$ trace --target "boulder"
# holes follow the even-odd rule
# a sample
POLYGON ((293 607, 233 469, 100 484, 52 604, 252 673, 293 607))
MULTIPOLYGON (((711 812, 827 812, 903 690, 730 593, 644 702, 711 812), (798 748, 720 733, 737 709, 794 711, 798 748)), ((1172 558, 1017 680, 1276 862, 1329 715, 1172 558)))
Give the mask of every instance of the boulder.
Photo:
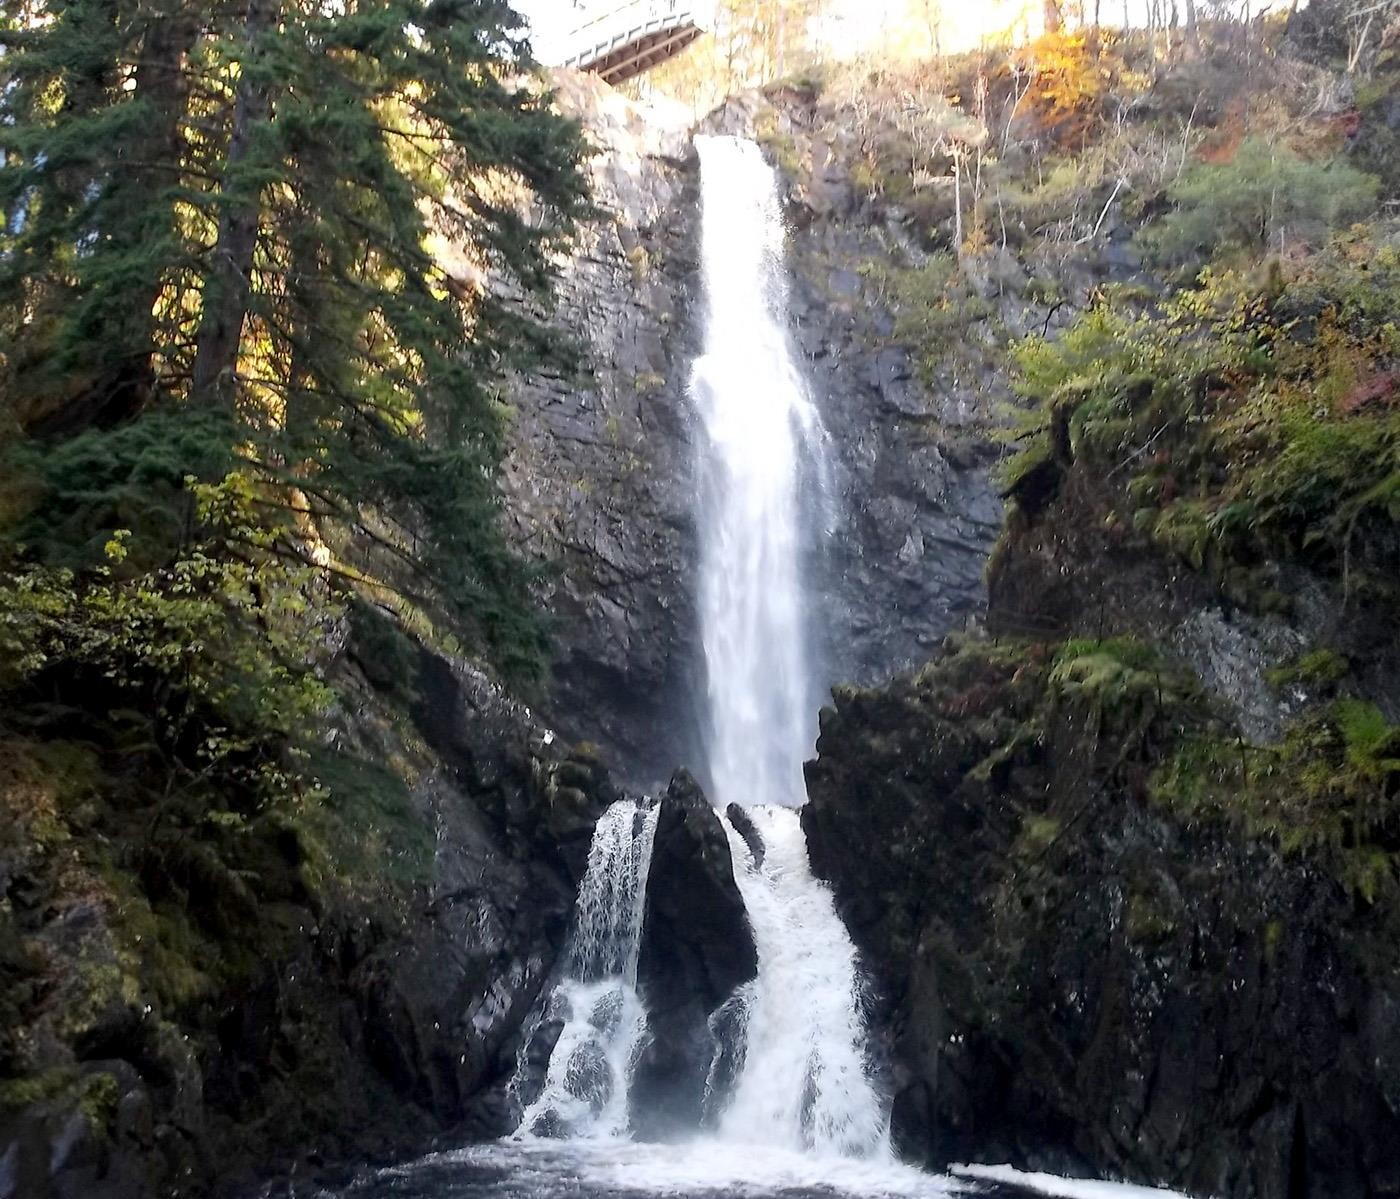
POLYGON ((648 882, 638 982, 648 1008, 650 1036, 632 1082, 633 1124, 638 1135, 650 1139, 695 1128, 701 1119, 705 1082, 717 1050, 709 1019, 739 987, 756 976, 757 954, 742 898, 735 882, 728 839, 720 817, 693 778, 683 770, 674 777, 661 803, 648 882))

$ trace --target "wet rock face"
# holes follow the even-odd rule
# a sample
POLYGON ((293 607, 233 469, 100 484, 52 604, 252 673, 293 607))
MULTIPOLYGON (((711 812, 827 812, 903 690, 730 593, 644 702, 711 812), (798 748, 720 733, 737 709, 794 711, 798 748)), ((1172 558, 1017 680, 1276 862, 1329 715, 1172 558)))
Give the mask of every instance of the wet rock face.
POLYGON ((1286 861, 1266 844, 1178 817, 1144 795, 1143 744, 1121 742, 1063 711, 1039 736, 1014 746, 1017 723, 1027 715, 1015 691, 1037 667, 1015 664, 952 675, 946 664, 880 691, 845 691, 825 717, 804 817, 814 868, 830 881, 878 989, 878 1016, 893 1067, 895 1135, 906 1155, 938 1167, 952 1160, 1012 1161, 1023 1166, 1128 1178, 1231 1199, 1350 1199, 1395 1193, 1400 1177, 1392 1147, 1400 1133, 1394 1066, 1400 1051, 1395 913, 1356 905, 1336 882, 1307 861, 1286 861))
MULTIPOLYGON (((604 219, 583 232, 577 252, 562 268, 557 328, 584 352, 585 374, 522 380, 510 396, 514 412, 506 489, 517 545, 554 566, 541 598, 552 619, 556 659, 544 713, 567 739, 595 742, 631 787, 659 791, 676 764, 700 765, 698 716, 690 699, 704 686, 695 597, 698 544, 693 523, 693 442, 700 435, 686 390, 700 342, 698 165, 688 129, 631 104, 594 80, 561 77, 562 102, 580 115, 601 152, 590 167, 604 219)), ((778 162, 789 211, 790 320, 795 344, 830 437, 834 469, 824 504, 835 515, 825 554, 809 566, 823 598, 822 669, 825 679, 875 682, 923 660, 946 632, 963 625, 983 603, 982 569, 1000 518, 1000 502, 988 478, 992 449, 967 432, 969 413, 986 408, 983 379, 940 380, 936 389, 918 378, 907 351, 891 342, 893 323, 868 268, 888 260, 905 233, 897 215, 878 207, 851 183, 855 151, 805 100, 736 100, 704 123, 704 130, 753 136, 776 102, 803 151, 799 161, 778 162)))
POLYGON ((756 950, 734 874, 728 840, 714 807, 685 771, 677 773, 661 803, 647 885, 646 910, 638 973, 639 988, 647 1004, 649 1041, 634 1074, 631 1093, 634 1131, 644 1140, 692 1130, 701 1124, 706 1077, 717 1049, 708 1018, 741 986, 754 978, 757 968, 756 950))
POLYGON ((512 390, 511 452, 505 470, 506 507, 516 542, 527 554, 549 563, 540 599, 551 620, 555 657, 546 714, 567 740, 595 742, 628 780, 644 788, 663 785, 676 763, 693 758, 693 723, 684 698, 694 693, 696 623, 691 600, 695 542, 691 516, 691 424, 686 385, 696 346, 694 283, 698 243, 697 200, 688 131, 647 114, 592 77, 560 75, 561 104, 581 115, 599 152, 588 169, 603 218, 581 230, 576 251, 560 270, 555 328, 580 353, 580 370, 519 380, 512 390))
POLYGON ((988 413, 1005 385, 1004 378, 942 369, 935 379, 920 374, 909 350, 894 338, 895 323, 879 284, 881 270, 902 261, 911 236, 902 213, 870 198, 851 178, 859 150, 845 126, 800 93, 776 93, 769 114, 731 122, 776 129, 777 152, 788 197, 792 332, 830 438, 835 465, 835 524, 826 561, 814 564, 823 605, 825 672, 829 682, 877 683, 925 661, 948 632, 961 628, 985 607, 984 566, 1000 525, 1003 506, 989 475, 996 451, 983 440, 988 413))

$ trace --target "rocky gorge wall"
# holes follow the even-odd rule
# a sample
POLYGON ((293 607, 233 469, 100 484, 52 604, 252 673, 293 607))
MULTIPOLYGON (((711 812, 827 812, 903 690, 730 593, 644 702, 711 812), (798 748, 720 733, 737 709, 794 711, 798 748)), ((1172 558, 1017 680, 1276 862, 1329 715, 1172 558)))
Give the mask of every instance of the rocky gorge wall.
MULTIPOLYGON (((1120 516, 1134 488, 1097 457, 1085 417, 1100 395, 1145 394, 1143 379, 1110 377, 1097 386, 1054 393, 1044 458, 1009 487, 1013 510, 991 563, 987 632, 950 639, 929 665, 883 689, 840 688, 824 718, 804 816, 816 869, 831 882, 877 984, 879 1017, 894 1078, 896 1131, 905 1152, 934 1166, 969 1157, 1151 1183, 1228 1199, 1359 1199, 1398 1194, 1400 955, 1400 910, 1395 889, 1400 773, 1394 584, 1400 562, 1388 517, 1355 524, 1353 554, 1369 564, 1369 587, 1352 596, 1326 558, 1247 558, 1251 591, 1219 560, 1182 556, 1120 516)), ((1180 435, 1201 445, 1199 420, 1180 435)))

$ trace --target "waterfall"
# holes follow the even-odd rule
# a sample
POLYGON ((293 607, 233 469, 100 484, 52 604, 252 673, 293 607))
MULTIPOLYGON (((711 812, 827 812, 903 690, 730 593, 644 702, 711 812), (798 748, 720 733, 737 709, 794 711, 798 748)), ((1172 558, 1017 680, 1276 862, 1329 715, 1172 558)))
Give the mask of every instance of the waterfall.
MULTIPOLYGON (((806 800, 802 768, 815 743, 818 708, 802 569, 825 523, 825 434, 789 345, 783 224, 774 174, 754 142, 728 137, 696 138, 701 162, 705 312, 703 351, 693 366, 690 392, 706 433, 698 449, 701 637, 706 667, 707 765, 712 798, 721 811, 734 803, 747 810, 753 844, 721 815, 757 950, 757 976, 710 1017, 717 1050, 705 1088, 706 1120, 722 1143, 831 1158, 889 1158, 887 1114, 870 1066, 856 951, 827 887, 812 875, 798 809, 806 800)), ((648 1017, 635 987, 645 894, 658 808, 625 801, 613 805, 598 824, 580 892, 565 977, 553 991, 539 1030, 558 1030, 538 1097, 526 1105, 520 1129, 528 1134, 582 1138, 621 1137, 629 1130, 628 1087, 648 1017)))
POLYGON ((701 634, 707 677, 708 771, 712 797, 720 804, 800 806, 805 799, 801 765, 814 746, 819 698, 808 668, 810 658, 800 566, 812 529, 801 504, 804 484, 819 491, 823 473, 823 430, 789 346, 783 227, 773 172, 754 143, 731 137, 697 137, 702 179, 702 266, 706 308, 703 351, 693 366, 690 391, 705 431, 699 464, 700 592, 701 634))
POLYGON ((623 799, 611 805, 596 826, 575 909, 574 925, 563 978, 552 991, 545 1014, 534 1035, 547 1028, 558 1028, 558 1038, 550 1051, 546 1075, 539 1095, 524 1108, 519 1128, 532 1134, 579 1137, 618 1136, 627 1132, 629 1078, 646 1029, 646 1013, 636 987, 647 878, 658 815, 657 807, 623 799))
POLYGON ((832 1156, 885 1156, 888 1152, 887 1117, 871 1078, 855 948, 836 912, 830 890, 812 875, 798 813, 782 807, 748 812, 765 845, 762 863, 756 866, 749 844, 726 822, 737 881, 747 909, 758 952, 758 974, 744 993, 744 1060, 718 1128, 722 1140, 813 1150, 832 1156))
POLYGON ((758 952, 758 974, 742 996, 743 1057, 717 1128, 722 1139, 845 1156, 887 1153, 887 1118, 870 1069, 855 948, 828 891, 812 874, 797 809, 806 799, 801 766, 815 744, 818 701, 811 673, 802 563, 821 521, 825 436, 789 343, 783 224, 773 171, 754 142, 728 137, 697 138, 702 174, 702 260, 706 307, 703 352, 693 368, 691 393, 707 433, 700 453, 701 629, 707 676, 711 797, 722 810, 733 802, 745 808, 763 843, 762 861, 726 819, 737 884, 744 899, 758 952))

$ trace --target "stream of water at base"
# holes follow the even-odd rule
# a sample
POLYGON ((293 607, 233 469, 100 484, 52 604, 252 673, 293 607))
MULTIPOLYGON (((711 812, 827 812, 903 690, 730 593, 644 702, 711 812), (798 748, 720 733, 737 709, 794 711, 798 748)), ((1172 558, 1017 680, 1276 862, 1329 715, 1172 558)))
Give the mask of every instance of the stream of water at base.
POLYGON ((622 1140, 574 1141, 527 1140, 500 1142, 430 1155, 410 1163, 362 1173, 351 1182, 308 1192, 318 1199, 948 1199, 1035 1199, 1038 1195, 1071 1199, 1187 1199, 1171 1192, 1122 1184, 1022 1174, 1004 1167, 979 1168, 982 1175, 933 1176, 896 1164, 776 1150, 722 1148, 708 1139, 680 1145, 643 1145, 622 1140))

